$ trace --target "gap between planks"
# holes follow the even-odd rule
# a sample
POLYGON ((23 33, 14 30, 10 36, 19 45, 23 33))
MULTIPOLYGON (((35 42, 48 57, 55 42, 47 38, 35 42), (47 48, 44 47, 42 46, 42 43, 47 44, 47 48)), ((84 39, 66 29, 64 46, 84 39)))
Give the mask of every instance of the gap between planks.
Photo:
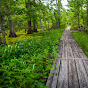
POLYGON ((56 60, 88 60, 88 58, 56 58, 56 60))

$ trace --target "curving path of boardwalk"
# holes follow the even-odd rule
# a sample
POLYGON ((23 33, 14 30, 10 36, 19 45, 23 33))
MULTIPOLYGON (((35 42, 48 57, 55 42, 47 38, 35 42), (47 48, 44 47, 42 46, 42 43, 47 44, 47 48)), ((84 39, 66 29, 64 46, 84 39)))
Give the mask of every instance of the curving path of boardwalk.
POLYGON ((52 75, 54 76, 50 75, 49 75, 46 85, 47 86, 49 86, 49 88, 88 88, 88 60, 86 56, 83 52, 82 50, 76 42, 71 34, 70 27, 67 27, 65 31, 63 32, 62 37, 60 41, 59 50, 58 57, 56 61, 56 65, 55 65, 51 68, 54 68, 49 72, 54 74, 52 75))

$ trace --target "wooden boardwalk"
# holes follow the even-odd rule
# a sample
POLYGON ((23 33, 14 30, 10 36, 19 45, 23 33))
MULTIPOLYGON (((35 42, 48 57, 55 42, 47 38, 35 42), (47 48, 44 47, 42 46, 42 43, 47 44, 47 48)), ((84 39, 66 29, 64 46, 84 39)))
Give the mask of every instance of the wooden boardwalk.
POLYGON ((64 32, 60 41, 58 59, 57 57, 56 63, 57 64, 52 67, 53 69, 49 72, 54 74, 52 75, 54 76, 50 75, 49 75, 46 85, 47 86, 49 86, 49 88, 88 88, 88 60, 86 56, 83 52, 81 48, 78 45, 71 34, 70 27, 68 27, 64 32))

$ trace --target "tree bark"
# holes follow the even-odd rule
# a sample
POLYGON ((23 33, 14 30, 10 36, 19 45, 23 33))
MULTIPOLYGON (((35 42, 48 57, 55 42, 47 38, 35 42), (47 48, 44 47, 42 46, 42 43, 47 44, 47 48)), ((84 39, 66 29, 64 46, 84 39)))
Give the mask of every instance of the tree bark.
POLYGON ((77 8, 78 20, 78 29, 79 27, 79 21, 80 23, 79 18, 79 10, 80 8, 78 4, 79 2, 77 0, 77 8))
MULTIPOLYGON (((42 20, 40 16, 40 23, 42 31, 42 35, 44 36, 44 31, 42 23, 42 20)), ((40 12, 39 13, 40 15, 40 12)))
POLYGON ((9 20, 9 24, 10 32, 9 37, 17 37, 16 32, 15 34, 14 27, 12 21, 12 17, 10 16, 8 20, 9 20))
POLYGON ((27 34, 32 34, 31 23, 31 17, 29 22, 28 20, 28 29, 27 34))
POLYGON ((45 20, 46 29, 47 29, 47 25, 45 20))
MULTIPOLYGON (((1 44, 1 33, 0 35, 0 46, 1 44)), ((1 24, 0 26, 0 34, 1 32, 1 24)))
MULTIPOLYGON (((57 22, 56 13, 54 11, 54 15, 56 22, 56 24, 58 23, 57 22)), ((54 28, 57 28, 57 24, 56 26, 55 24, 56 27, 54 28)))
MULTIPOLYGON (((1 34, 0 36, 0 46, 2 42, 1 41, 1 34)), ((1 29, 0 32, 1 33, 1 29)))
POLYGON ((33 21, 33 32, 37 32, 37 23, 36 25, 33 21))
MULTIPOLYGON (((37 22, 36 21, 37 17, 36 16, 33 20, 33 32, 37 32, 37 22)), ((34 7, 36 7, 36 3, 35 0, 34 0, 33 5, 34 3, 34 7)))
MULTIPOLYGON (((28 11, 27 15, 30 19, 29 21, 28 19, 28 29, 27 34, 32 34, 31 23, 31 19, 30 14, 28 11)), ((30 9, 30 0, 25 0, 26 8, 29 9, 30 9)))
POLYGON ((79 9, 78 11, 78 29, 79 27, 79 9))
POLYGON ((83 28, 85 28, 84 25, 84 19, 83 12, 83 8, 81 6, 81 12, 82 16, 81 16, 83 20, 83 28))
POLYGON ((6 39, 5 30, 3 26, 3 16, 2 13, 0 18, 2 19, 0 19, 1 23, 1 28, 2 36, 3 40, 2 38, 3 42, 3 45, 6 45, 6 39))
POLYGON ((58 30, 60 27, 60 18, 59 15, 60 17, 60 12, 58 7, 58 30))
POLYGON ((44 11, 42 11, 44 19, 43 20, 45 23, 46 29, 47 27, 45 18, 45 14, 44 11))
POLYGON ((48 29, 50 29, 49 26, 49 21, 48 24, 48 29))
POLYGON ((88 30, 88 0, 87 1, 87 32, 88 30))
POLYGON ((59 3, 60 3, 59 0, 58 1, 58 6, 57 4, 58 10, 58 30, 60 27, 60 14, 59 3))

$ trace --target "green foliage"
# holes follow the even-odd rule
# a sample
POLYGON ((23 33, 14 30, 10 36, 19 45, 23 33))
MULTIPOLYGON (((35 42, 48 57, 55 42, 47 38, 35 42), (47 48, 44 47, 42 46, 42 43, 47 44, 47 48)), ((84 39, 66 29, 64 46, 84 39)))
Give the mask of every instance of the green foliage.
POLYGON ((0 80, 0 87, 4 88, 4 87, 8 88, 12 87, 11 88, 17 87, 16 88, 34 88, 48 88, 44 85, 47 79, 49 72, 50 68, 51 70, 52 58, 58 57, 57 56, 57 54, 59 42, 60 39, 63 31, 64 31, 64 29, 60 29, 58 30, 52 30, 49 32, 45 34, 45 36, 39 39, 30 39, 20 40, 15 43, 15 45, 10 45, 2 47, 2 49, 0 46, 0 75, 1 73, 0 80))
POLYGON ((75 32, 77 33, 72 33, 73 36, 79 45, 82 49, 83 51, 86 55, 88 58, 88 34, 84 32, 75 32))
POLYGON ((68 11, 69 16, 68 17, 68 23, 71 24, 72 28, 71 28, 72 30, 75 26, 76 28, 76 29, 81 26, 83 26, 85 30, 86 28, 88 32, 88 0, 68 0, 68 5, 70 9, 68 11))

